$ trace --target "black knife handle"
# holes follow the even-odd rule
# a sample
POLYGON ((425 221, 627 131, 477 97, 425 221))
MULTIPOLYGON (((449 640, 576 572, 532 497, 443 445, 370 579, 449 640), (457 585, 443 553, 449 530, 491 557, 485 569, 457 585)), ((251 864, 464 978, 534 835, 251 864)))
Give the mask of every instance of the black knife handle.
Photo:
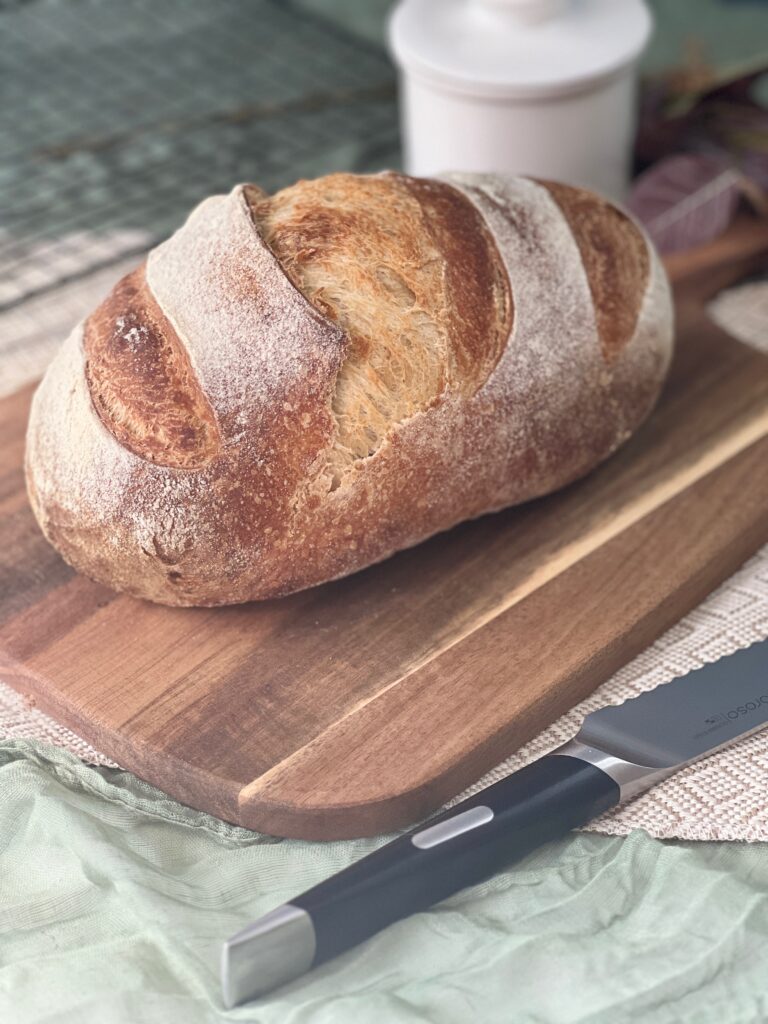
POLYGON ((328 960, 403 917, 422 911, 461 889, 477 883, 549 841, 561 837, 619 802, 619 785, 603 771, 575 757, 555 753, 542 758, 457 805, 408 834, 388 844, 296 898, 290 904, 309 912, 315 931, 316 949, 313 966, 328 960))

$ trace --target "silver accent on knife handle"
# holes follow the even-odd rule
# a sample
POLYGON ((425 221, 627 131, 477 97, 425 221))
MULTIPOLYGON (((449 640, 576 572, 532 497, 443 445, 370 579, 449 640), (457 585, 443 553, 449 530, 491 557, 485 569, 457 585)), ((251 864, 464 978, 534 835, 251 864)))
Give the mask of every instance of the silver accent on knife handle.
POLYGON ((222 948, 221 973, 224 1003, 230 1009, 302 975, 311 968, 316 950, 316 935, 310 915, 306 911, 288 903, 275 909, 227 940, 222 948))
POLYGON ((459 836, 491 821, 495 814, 490 807, 483 805, 477 805, 431 826, 428 826, 411 836, 411 843, 419 849, 429 849, 459 836))
POLYGON ((668 768, 661 768, 637 764, 580 741, 578 734, 574 738, 551 752, 550 756, 559 755, 569 756, 586 762, 598 768, 615 781, 620 790, 619 803, 631 799, 671 775, 680 768, 679 764, 668 768))

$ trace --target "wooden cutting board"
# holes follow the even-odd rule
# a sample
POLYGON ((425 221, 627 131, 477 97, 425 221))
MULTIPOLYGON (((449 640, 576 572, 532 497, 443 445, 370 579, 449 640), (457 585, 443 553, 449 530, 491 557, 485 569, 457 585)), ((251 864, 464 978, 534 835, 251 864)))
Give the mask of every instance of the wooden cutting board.
POLYGON ((668 387, 654 416, 626 447, 586 479, 556 495, 461 526, 356 576, 281 600, 217 610, 171 610, 116 595, 72 572, 41 537, 26 502, 21 469, 29 390, 0 402, 0 676, 108 755, 183 802, 246 826, 280 835, 322 839, 377 833, 419 819, 469 784, 567 710, 676 621, 768 539, 768 359, 725 336, 702 313, 705 295, 735 277, 768 241, 766 225, 744 225, 722 241, 668 263, 677 284, 678 349, 668 387))

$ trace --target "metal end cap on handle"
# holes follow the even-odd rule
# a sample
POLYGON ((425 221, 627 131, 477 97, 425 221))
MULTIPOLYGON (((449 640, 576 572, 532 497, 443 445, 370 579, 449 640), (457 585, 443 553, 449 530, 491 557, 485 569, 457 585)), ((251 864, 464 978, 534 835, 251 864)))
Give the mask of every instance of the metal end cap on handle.
POLYGON ((223 944, 221 956, 221 981, 224 1004, 229 1009, 251 1000, 300 976, 311 968, 316 950, 316 941, 313 923, 307 911, 286 903, 265 915, 230 938, 223 944))

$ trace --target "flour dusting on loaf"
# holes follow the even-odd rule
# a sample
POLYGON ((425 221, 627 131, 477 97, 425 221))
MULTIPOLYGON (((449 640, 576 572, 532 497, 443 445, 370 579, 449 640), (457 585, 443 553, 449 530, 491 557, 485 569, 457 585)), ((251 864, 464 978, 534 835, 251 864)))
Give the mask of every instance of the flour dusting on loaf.
POLYGON ((27 479, 32 507, 47 537, 77 569, 117 589, 171 605, 214 605, 278 596, 355 571, 466 519, 541 495, 583 475, 625 441, 652 409, 667 370, 672 346, 672 309, 666 276, 648 240, 626 214, 582 189, 519 178, 459 174, 430 181, 387 173, 373 176, 339 174, 293 186, 271 197, 250 185, 205 201, 66 341, 35 395, 28 432, 27 479))

